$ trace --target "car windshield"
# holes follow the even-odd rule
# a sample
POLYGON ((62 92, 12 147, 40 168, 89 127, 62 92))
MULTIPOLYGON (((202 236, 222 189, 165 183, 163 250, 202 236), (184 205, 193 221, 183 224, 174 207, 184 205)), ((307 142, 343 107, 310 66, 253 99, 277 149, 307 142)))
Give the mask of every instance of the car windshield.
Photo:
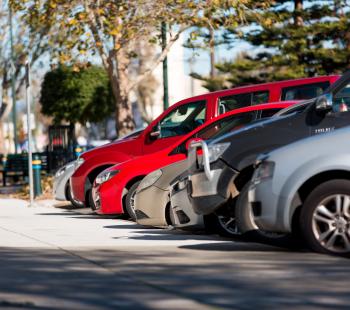
POLYGON ((186 144, 188 140, 195 138, 200 138, 204 140, 213 139, 232 131, 237 130, 255 121, 257 116, 256 110, 255 111, 247 112, 233 115, 219 120, 207 126, 190 137, 176 148, 172 153, 182 153, 186 152, 186 144))
POLYGON ((350 84, 347 84, 343 89, 334 96, 333 101, 333 110, 337 112, 338 111, 339 111, 343 108, 342 105, 346 104, 348 111, 350 108, 350 84))
POLYGON ((306 102, 299 103, 281 110, 274 115, 272 116, 275 117, 276 117, 288 115, 295 113, 299 113, 305 110, 308 106, 311 101, 304 101, 306 102))

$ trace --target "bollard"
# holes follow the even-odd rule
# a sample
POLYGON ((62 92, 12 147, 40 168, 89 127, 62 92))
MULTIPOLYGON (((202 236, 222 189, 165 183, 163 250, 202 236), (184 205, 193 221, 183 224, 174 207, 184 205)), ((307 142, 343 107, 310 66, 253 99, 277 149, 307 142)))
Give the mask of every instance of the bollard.
POLYGON ((81 147, 76 147, 75 150, 75 154, 77 158, 79 157, 83 150, 81 147))
POLYGON ((33 154, 33 160, 32 164, 33 170, 34 191, 34 197, 36 197, 42 194, 41 179, 41 161, 39 155, 35 154, 33 154))

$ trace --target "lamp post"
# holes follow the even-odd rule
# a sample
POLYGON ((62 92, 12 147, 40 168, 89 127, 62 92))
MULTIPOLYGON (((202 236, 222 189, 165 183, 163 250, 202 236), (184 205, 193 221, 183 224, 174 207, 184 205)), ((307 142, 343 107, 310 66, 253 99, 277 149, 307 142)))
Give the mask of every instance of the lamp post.
POLYGON ((11 83, 12 103, 12 117, 13 125, 14 137, 14 141, 15 153, 17 153, 17 127, 16 96, 16 84, 15 71, 13 45, 13 34, 12 15, 12 11, 10 3, 9 5, 9 20, 10 40, 10 52, 11 62, 10 60, 11 66, 11 83))
MULTIPOLYGON (((32 139, 31 108, 31 90, 30 85, 31 87, 30 74, 30 64, 28 58, 25 63, 26 77, 26 97, 27 119, 27 125, 28 147, 28 166, 29 186, 30 202, 29 206, 34 206, 34 192, 33 171, 33 167, 32 144, 32 139)), ((39 181, 37 181, 38 178, 35 179, 40 186, 40 169, 36 169, 36 175, 39 173, 39 181)), ((34 164, 35 168, 40 167, 40 162, 39 164, 37 159, 34 164)))
MULTIPOLYGON (((165 57, 163 61, 163 106, 165 111, 169 106, 169 102, 168 85, 168 66, 167 57, 165 57)), ((166 48, 167 42, 167 26, 165 22, 162 22, 161 27, 162 50, 164 50, 166 48)))

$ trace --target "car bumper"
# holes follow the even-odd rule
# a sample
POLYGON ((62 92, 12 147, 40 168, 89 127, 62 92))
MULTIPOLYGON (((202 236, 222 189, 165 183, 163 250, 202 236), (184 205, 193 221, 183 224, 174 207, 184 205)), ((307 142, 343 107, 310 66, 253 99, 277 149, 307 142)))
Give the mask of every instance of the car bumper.
POLYGON ((200 215, 207 215, 212 213, 225 203, 229 198, 238 195, 238 192, 233 182, 234 178, 239 174, 234 170, 228 166, 223 161, 219 160, 211 165, 211 172, 212 176, 209 180, 207 174, 203 171, 192 173, 190 176, 190 181, 187 187, 190 200, 195 212, 200 215))
POLYGON ((203 229, 204 225, 203 216, 195 213, 193 209, 192 205, 188 197, 187 190, 188 178, 173 185, 171 189, 170 202, 171 200, 171 211, 173 215, 174 221, 173 226, 177 228, 186 229, 203 229))
POLYGON ((123 198, 128 191, 123 191, 120 187, 116 186, 113 182, 108 181, 100 185, 94 184, 92 188, 92 197, 95 209, 95 212, 101 215, 122 214, 124 213, 122 202, 123 198))
POLYGON ((137 193, 135 197, 135 210, 137 222, 142 225, 149 226, 157 226, 164 227, 168 225, 166 218, 166 208, 169 201, 169 191, 161 189, 153 185, 137 193))
MULTIPOLYGON (((56 200, 65 201, 67 200, 66 193, 66 189, 67 183, 68 183, 71 176, 73 175, 74 171, 74 162, 65 165, 65 169, 63 173, 58 176, 54 175, 53 188, 53 193, 54 197, 56 200)), ((60 170, 63 169, 62 167, 60 170)))
POLYGON ((282 214, 279 214, 279 209, 278 207, 281 201, 281 197, 277 195, 275 190, 273 188, 273 179, 269 179, 260 182, 259 184, 254 184, 252 181, 248 194, 248 200, 251 205, 255 221, 259 229, 266 231, 275 232, 287 232, 289 229, 285 225, 282 214))

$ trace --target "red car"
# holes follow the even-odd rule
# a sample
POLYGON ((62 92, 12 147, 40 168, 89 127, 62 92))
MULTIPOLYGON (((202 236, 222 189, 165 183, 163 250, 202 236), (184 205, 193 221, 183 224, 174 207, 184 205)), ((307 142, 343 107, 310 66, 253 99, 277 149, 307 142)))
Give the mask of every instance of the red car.
POLYGON ((100 214, 120 214, 126 212, 135 220, 135 215, 133 209, 132 201, 138 185, 143 178, 149 173, 166 165, 185 159, 187 154, 187 143, 194 138, 206 139, 212 139, 227 132, 238 129, 258 119, 269 117, 281 109, 296 103, 296 101, 272 103, 241 108, 224 114, 202 125, 172 145, 158 152, 138 157, 114 166, 107 169, 98 175, 93 185, 92 196, 96 212, 100 214))
POLYGON ((138 136, 111 144, 83 153, 77 161, 76 170, 70 180, 72 203, 84 204, 91 207, 91 187, 97 175, 107 168, 135 157, 156 152, 174 143, 183 136, 189 133, 199 126, 215 117, 228 111, 247 106, 263 103, 280 101, 308 99, 317 96, 332 83, 337 80, 339 76, 327 76, 323 77, 308 78, 240 87, 228 90, 224 90, 210 93, 186 99, 175 104, 168 109, 155 120, 138 136))

